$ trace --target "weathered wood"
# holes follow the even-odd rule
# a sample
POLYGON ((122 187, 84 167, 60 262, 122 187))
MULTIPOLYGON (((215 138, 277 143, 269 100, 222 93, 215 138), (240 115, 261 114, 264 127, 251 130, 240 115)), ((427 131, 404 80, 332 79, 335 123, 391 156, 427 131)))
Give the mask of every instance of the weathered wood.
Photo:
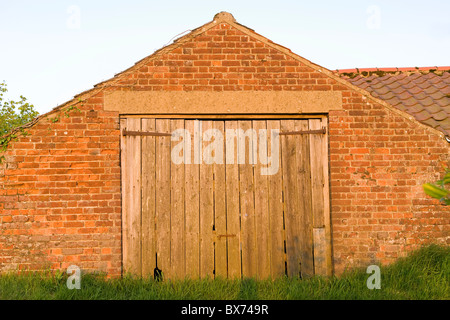
MULTIPOLYGON (((323 192, 324 182, 324 170, 322 154, 322 148, 324 135, 309 135, 310 143, 310 150, 311 172, 312 205, 313 215, 313 224, 314 228, 319 228, 324 227, 324 196, 323 192)), ((322 124, 320 119, 311 119, 309 122, 310 129, 320 128, 322 124)))
MULTIPOLYGON (((126 137, 126 141, 125 148, 126 148, 125 161, 126 180, 124 181, 126 188, 124 198, 125 206, 127 210, 125 214, 125 218, 123 222, 124 256, 124 267, 125 271, 139 276, 142 274, 141 263, 141 137, 126 137)), ((141 119, 127 119, 126 127, 131 130, 140 130, 141 126, 141 119)))
MULTIPOLYGON (((314 228, 324 228, 323 233, 323 250, 314 253, 315 265, 317 264, 316 259, 320 259, 320 268, 315 268, 315 273, 322 275, 331 275, 332 271, 331 252, 331 240, 330 219, 328 173, 328 135, 323 135, 319 136, 310 136, 311 152, 312 201, 313 217, 313 224, 314 228)), ((326 127, 327 123, 326 118, 321 119, 313 119, 309 120, 310 128, 326 127)))
POLYGON ((255 120, 253 123, 253 128, 258 136, 258 153, 253 155, 254 157, 258 157, 254 169, 254 180, 255 188, 254 193, 255 205, 255 225, 256 247, 257 259, 256 257, 257 271, 257 278, 264 279, 271 277, 271 263, 270 259, 271 255, 270 234, 269 203, 268 175, 263 174, 263 168, 267 168, 268 164, 268 147, 267 143, 270 138, 270 131, 268 138, 267 131, 267 123, 263 120, 259 121, 255 120))
MULTIPOLYGON (((129 196, 131 185, 129 181, 128 174, 129 167, 127 162, 128 144, 128 140, 125 136, 121 136, 120 140, 121 148, 121 169, 122 191, 122 251, 123 267, 124 273, 130 272, 130 261, 128 244, 129 240, 128 241, 129 227, 128 223, 129 211, 129 196)), ((127 124, 127 119, 123 117, 120 121, 120 125, 121 129, 126 128, 127 124)))
MULTIPOLYGON (((328 133, 322 139, 321 157, 321 161, 323 165, 323 175, 324 179, 323 188, 324 210, 325 238, 326 236, 326 253, 327 275, 331 276, 333 272, 332 255, 331 230, 330 202, 329 171, 328 146, 328 133)), ((328 128, 328 120, 325 116, 322 120, 322 127, 328 128)))
MULTIPOLYGON (((155 229, 156 207, 155 199, 156 195, 156 182, 155 178, 156 160, 156 137, 147 136, 142 138, 142 223, 142 273, 143 277, 153 277, 153 273, 156 266, 156 238, 155 229)), ((142 119, 142 130, 155 130, 155 119, 142 119)))
MULTIPOLYGON (((171 274, 173 279, 182 279, 186 276, 185 249, 185 201, 184 199, 185 193, 184 189, 185 185, 184 169, 185 171, 184 163, 176 164, 171 158, 171 183, 170 187, 171 195, 170 199, 171 211, 171 243, 170 241, 171 249, 171 274)), ((184 120, 172 120, 170 121, 172 133, 179 129, 184 130, 184 120)), ((173 137, 171 144, 171 150, 173 150, 176 145, 180 143, 184 144, 184 133, 177 138, 173 137)), ((184 159, 184 154, 180 156, 184 159)))
POLYGON ((316 275, 327 276, 326 248, 326 239, 325 228, 313 228, 314 246, 314 267, 316 275))
POLYGON ((252 130, 252 121, 238 121, 239 127, 237 150, 238 150, 238 159, 245 160, 245 163, 239 164, 239 179, 241 223, 242 266, 242 273, 243 277, 255 277, 257 274, 257 257, 256 242, 254 192, 255 187, 254 184, 253 166, 252 164, 256 155, 254 149, 253 133, 250 133, 247 137, 243 136, 248 130, 252 130))
MULTIPOLYGON (((231 141, 226 141, 226 150, 225 154, 226 162, 226 187, 227 231, 228 234, 236 234, 238 237, 231 237, 227 238, 227 245, 228 275, 229 278, 241 278, 241 252, 240 243, 241 239, 239 193, 239 166, 237 163, 237 139, 233 138, 235 147, 231 148, 229 142, 231 141)), ((238 127, 238 121, 225 121, 225 130, 235 131, 238 127)), ((230 140, 230 136, 228 134, 226 140, 230 140)))
MULTIPOLYGON (((189 162, 187 157, 185 157, 185 198, 186 240, 186 274, 189 278, 198 279, 200 275, 200 268, 199 264, 200 254, 199 233, 200 235, 199 223, 200 219, 199 215, 200 195, 200 189, 199 164, 194 164, 194 154, 192 151, 189 162)), ((185 128, 190 134, 192 149, 194 145, 194 126, 196 122, 193 120, 185 120, 185 128)))
MULTIPOLYGON (((297 140, 297 146, 298 150, 296 155, 297 159, 297 180, 298 190, 299 208, 298 212, 299 216, 297 220, 300 244, 300 251, 301 273, 302 277, 310 277, 314 275, 314 270, 312 234, 312 207, 311 182, 311 171, 309 145, 309 138, 306 136, 300 136, 296 138, 297 140)), ((309 125, 307 120, 295 120, 295 126, 296 130, 308 130, 309 125)))
MULTIPOLYGON (((158 137, 156 145, 156 226, 157 248, 157 260, 158 268, 162 270, 163 276, 166 279, 171 277, 171 219, 171 192, 170 188, 171 180, 171 137, 158 137)), ((170 133, 170 120, 164 119, 156 119, 156 131, 170 133)))
MULTIPOLYGON (((226 220, 227 222, 226 201, 226 183, 225 160, 225 140, 222 138, 222 157, 218 158, 218 163, 213 163, 214 177, 214 222, 216 235, 219 235, 216 239, 215 246, 215 276, 218 277, 226 278, 228 273, 227 258, 227 237, 221 237, 220 235, 226 235, 227 231, 226 220)), ((223 137, 225 134, 225 128, 224 121, 213 121, 213 128, 219 131, 223 137)))
MULTIPOLYGON (((281 141, 279 141, 278 151, 279 153, 279 168, 277 173, 273 175, 268 175, 268 192, 269 196, 268 200, 269 206, 270 232, 271 273, 272 278, 277 278, 285 275, 285 255, 284 248, 285 232, 283 222, 283 195, 282 172, 282 164, 281 141)), ((268 120, 267 123, 268 134, 273 130, 280 130, 280 120, 268 120)), ((273 140, 269 138, 268 149, 268 154, 271 154, 273 140)))
MULTIPOLYGON (((213 167, 210 165, 201 164, 200 167, 200 240, 200 275, 203 279, 207 277, 212 278, 214 277, 214 247, 213 224, 214 214, 213 173, 213 167)), ((202 121, 202 134, 206 131, 212 128, 212 121, 202 121)), ((203 150, 208 143, 203 142, 203 150)))
MULTIPOLYGON (((289 277, 295 277, 299 276, 300 268, 300 248, 299 233, 300 227, 298 217, 299 217, 300 205, 298 197, 297 166, 296 156, 298 151, 297 148, 297 141, 298 137, 286 135, 281 137, 282 146, 283 170, 283 179, 284 201, 285 212, 284 215, 285 222, 286 244, 287 272, 289 277)), ((281 123, 281 131, 293 131, 295 128, 295 124, 294 120, 283 120, 281 123)))
POLYGON ((292 277, 317 274, 328 275, 332 273, 328 172, 328 134, 314 134, 327 126, 326 118, 321 119, 243 120, 201 120, 141 119, 121 119, 121 130, 151 134, 121 135, 123 220, 123 271, 148 277, 156 266, 163 271, 164 278, 192 278, 221 276, 230 278, 251 277, 263 278, 284 276, 287 265, 287 274, 292 277), (271 130, 287 133, 278 137, 279 166, 277 172, 268 173, 268 158, 273 154, 271 130), (215 136, 208 141, 202 141, 203 133, 211 128, 224 136, 225 151, 221 159, 217 156, 219 149, 211 148, 216 140, 215 136), (180 147, 180 140, 171 141, 172 131, 186 128, 183 153, 175 162, 171 156, 174 147, 180 147), (258 134, 267 128, 267 137, 258 134), (195 123, 201 128, 195 135, 195 123), (195 139, 200 147, 195 149, 195 139), (267 138, 267 145, 261 143, 267 138))

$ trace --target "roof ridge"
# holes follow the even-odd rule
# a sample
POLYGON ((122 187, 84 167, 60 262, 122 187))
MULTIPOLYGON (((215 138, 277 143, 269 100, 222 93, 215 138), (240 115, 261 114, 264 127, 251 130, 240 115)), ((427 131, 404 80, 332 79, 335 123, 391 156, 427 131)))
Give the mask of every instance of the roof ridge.
POLYGON ((338 69, 333 71, 341 76, 346 76, 353 77, 356 75, 369 76, 374 74, 379 76, 383 76, 387 74, 392 74, 415 73, 423 73, 421 74, 434 73, 440 75, 447 71, 450 72, 450 66, 431 66, 427 67, 399 67, 367 68, 338 69))

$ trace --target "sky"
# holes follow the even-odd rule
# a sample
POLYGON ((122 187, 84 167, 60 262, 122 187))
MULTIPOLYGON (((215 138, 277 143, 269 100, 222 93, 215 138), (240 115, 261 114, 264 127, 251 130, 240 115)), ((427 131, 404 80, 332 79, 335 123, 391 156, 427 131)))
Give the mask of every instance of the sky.
POLYGON ((171 43, 174 37, 211 21, 216 13, 223 11, 230 12, 238 22, 277 43, 289 48, 295 53, 330 70, 352 68, 385 67, 450 66, 450 0, 408 0, 374 0, 308 1, 300 0, 254 1, 232 0, 222 1, 206 0, 174 1, 56 0, 0 0, 0 81, 5 81, 8 86, 7 98, 17 100, 23 94, 41 114, 47 112, 100 82, 111 78, 161 47, 171 43))

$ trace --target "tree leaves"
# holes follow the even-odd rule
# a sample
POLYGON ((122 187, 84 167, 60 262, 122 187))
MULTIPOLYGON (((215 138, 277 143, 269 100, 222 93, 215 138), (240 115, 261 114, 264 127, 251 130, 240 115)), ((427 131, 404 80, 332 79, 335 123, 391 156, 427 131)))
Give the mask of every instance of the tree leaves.
POLYGON ((422 185, 424 190, 426 194, 436 199, 438 199, 446 205, 450 205, 450 191, 448 190, 444 187, 446 184, 450 184, 450 170, 447 168, 444 176, 443 179, 439 180, 435 183, 426 183, 422 185))
MULTIPOLYGON (((6 157, 1 153, 5 152, 10 142, 18 137, 14 134, 6 135, 14 129, 31 121, 40 114, 34 109, 34 106, 28 103, 26 98, 21 95, 19 101, 12 101, 14 100, 5 101, 4 94, 8 91, 6 82, 0 83, 0 165, 6 157)), ((28 135, 22 128, 20 131, 23 136, 28 135)))
POLYGON ((11 131, 15 128, 27 123, 33 120, 33 119, 40 114, 35 110, 33 105, 28 103, 26 98, 21 95, 19 101, 10 100, 6 101, 4 98, 4 93, 8 92, 6 83, 2 82, 0 85, 0 137, 5 135, 11 131))

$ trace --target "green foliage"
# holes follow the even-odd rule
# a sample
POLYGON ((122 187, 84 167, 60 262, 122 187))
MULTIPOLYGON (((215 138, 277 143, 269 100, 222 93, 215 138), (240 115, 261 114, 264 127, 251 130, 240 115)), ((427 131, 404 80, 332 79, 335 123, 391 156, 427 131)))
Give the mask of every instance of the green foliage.
POLYGON ((312 300, 339 300, 420 299, 428 300, 441 299, 450 299, 450 247, 433 245, 418 250, 390 265, 381 267, 381 289, 369 290, 366 284, 369 276, 364 269, 354 270, 339 277, 324 278, 316 277, 303 280, 298 278, 282 278, 274 280, 257 280, 253 279, 229 280, 218 278, 214 280, 206 279, 200 280, 156 281, 151 278, 143 279, 127 275, 119 279, 107 279, 104 274, 82 274, 81 290, 69 290, 66 285, 68 275, 64 273, 42 273, 8 274, 0 275, 0 299, 67 300, 79 299, 86 300, 312 300))
MULTIPOLYGON (((13 129, 25 124, 33 120, 39 113, 35 110, 33 105, 28 103, 26 97, 20 96, 20 101, 6 100, 5 101, 4 94, 8 91, 6 83, 2 82, 0 85, 0 137, 5 135, 13 130, 13 129)), ((0 144, 2 144, 0 140, 0 144)))
MULTIPOLYGON (((28 134, 21 126, 30 122, 36 118, 39 114, 34 108, 34 106, 28 103, 26 97, 20 96, 20 101, 15 101, 11 100, 7 101, 4 98, 4 94, 8 91, 6 83, 2 82, 0 85, 0 154, 7 150, 9 143, 19 137, 19 133, 22 136, 27 136, 28 134), (21 128, 13 134, 6 135, 17 128, 21 128)), ((49 122, 54 123, 58 122, 61 118, 61 116, 70 117, 70 112, 74 111, 81 112, 81 110, 75 105, 73 105, 61 110, 54 118, 49 119, 49 122)), ((5 155, 0 155, 0 165, 5 158, 5 155)), ((82 102, 80 98, 78 102, 82 102)), ((48 129, 51 130, 50 126, 48 129)))
MULTIPOLYGON (((0 154, 7 150, 6 149, 11 141, 17 138, 17 134, 6 135, 14 129, 23 125, 33 120, 39 113, 34 108, 34 106, 28 103, 26 97, 20 96, 20 101, 14 101, 12 100, 6 101, 4 95, 8 90, 5 82, 0 83, 0 84, 0 154)), ((22 127, 19 132, 24 136, 29 135, 22 127)), ((0 157, 0 165, 5 158, 3 154, 0 157)))
POLYGON ((442 203, 446 205, 450 205, 450 191, 445 188, 445 185, 450 184, 450 169, 448 168, 447 168, 444 175, 443 179, 436 181, 438 182, 432 183, 427 183, 423 184, 423 187, 426 194, 434 198, 439 199, 442 203))
MULTIPOLYGON (((68 118, 70 117, 70 112, 74 110, 79 113, 81 113, 81 111, 76 105, 72 105, 68 107, 63 111, 65 117, 68 118)), ((82 102, 81 98, 79 98, 78 101, 81 102, 82 102)), ((81 105, 83 105, 82 103, 81 105)))
MULTIPOLYGON (((63 115, 67 118, 71 117, 70 116, 70 112, 75 110, 76 112, 81 113, 81 111, 76 105, 72 105, 64 109, 61 109, 57 115, 55 117, 51 118, 47 117, 47 120, 52 123, 56 123, 60 121, 61 117, 61 115, 63 115)), ((78 102, 83 102, 82 101, 79 97, 78 102)), ((80 104, 83 105, 82 103, 80 104)), ((50 126, 49 129, 50 131, 50 126)))

